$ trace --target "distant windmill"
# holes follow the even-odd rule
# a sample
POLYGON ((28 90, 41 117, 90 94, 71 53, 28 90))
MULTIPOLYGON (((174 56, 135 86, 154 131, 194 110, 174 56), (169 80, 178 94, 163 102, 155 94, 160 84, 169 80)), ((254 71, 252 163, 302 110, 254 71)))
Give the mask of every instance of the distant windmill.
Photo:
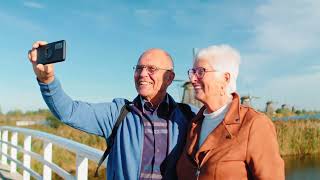
POLYGON ((176 87, 178 93, 179 99, 182 99, 182 95, 181 91, 182 83, 183 85, 186 81, 187 80, 178 79, 174 79, 173 82, 176 87))
POLYGON ((275 109, 274 104, 278 103, 277 102, 270 100, 266 102, 266 106, 265 111, 268 116, 273 116, 274 112, 275 114, 275 109))
POLYGON ((252 96, 248 95, 246 96, 242 96, 241 99, 241 104, 246 106, 251 107, 252 105, 252 100, 254 99, 258 99, 261 97, 252 96))
POLYGON ((190 81, 186 82, 182 85, 182 86, 184 90, 183 93, 182 99, 182 103, 184 103, 191 104, 195 106, 200 107, 202 106, 202 103, 199 101, 195 99, 194 94, 194 89, 190 81))
MULTIPOLYGON (((175 79, 174 82, 180 83, 184 83, 179 87, 182 87, 183 89, 182 99, 181 102, 184 103, 190 104, 195 106, 200 107, 202 106, 202 103, 195 99, 194 94, 194 90, 192 85, 190 81, 188 80, 175 79)), ((193 48, 193 59, 192 59, 194 62, 194 59, 198 50, 197 48, 193 48)))
POLYGON ((281 107, 282 110, 285 110, 290 111, 291 109, 289 105, 287 104, 282 104, 281 107))

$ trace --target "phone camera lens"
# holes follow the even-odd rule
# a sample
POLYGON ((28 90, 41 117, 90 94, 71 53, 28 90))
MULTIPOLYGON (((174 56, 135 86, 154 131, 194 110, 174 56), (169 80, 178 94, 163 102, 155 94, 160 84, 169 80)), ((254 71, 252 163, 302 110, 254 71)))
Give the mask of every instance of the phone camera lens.
POLYGON ((50 48, 46 48, 46 52, 45 50, 46 54, 46 58, 50 58, 52 55, 52 49, 50 48))

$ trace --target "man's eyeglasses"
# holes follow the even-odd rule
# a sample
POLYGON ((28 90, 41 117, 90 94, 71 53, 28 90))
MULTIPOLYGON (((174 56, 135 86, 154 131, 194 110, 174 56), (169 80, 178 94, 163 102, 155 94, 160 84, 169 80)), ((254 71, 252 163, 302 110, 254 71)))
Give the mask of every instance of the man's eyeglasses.
POLYGON ((219 72, 214 70, 211 71, 206 69, 202 67, 196 67, 198 68, 189 69, 188 72, 189 79, 190 79, 194 76, 192 75, 196 75, 197 78, 200 79, 204 77, 205 73, 210 72, 219 72))
POLYGON ((160 68, 156 66, 150 65, 137 65, 132 68, 135 70, 135 73, 141 73, 145 67, 148 73, 149 74, 151 75, 160 70, 171 71, 172 71, 172 69, 168 69, 160 68))

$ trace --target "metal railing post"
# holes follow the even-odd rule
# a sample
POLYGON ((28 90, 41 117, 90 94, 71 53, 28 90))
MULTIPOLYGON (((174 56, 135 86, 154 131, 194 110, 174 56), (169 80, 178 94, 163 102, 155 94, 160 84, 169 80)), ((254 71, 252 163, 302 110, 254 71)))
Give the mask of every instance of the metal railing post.
MULTIPOLYGON (((31 137, 32 136, 29 135, 25 136, 24 143, 24 150, 29 151, 31 151, 31 137)), ((30 168, 31 160, 31 159, 30 155, 26 154, 24 154, 23 157, 23 165, 28 168, 30 168)), ((23 180, 30 180, 30 173, 25 170, 23 172, 23 180)))
MULTIPOLYGON (((44 141, 44 159, 49 162, 52 162, 52 143, 48 141, 44 141)), ((43 180, 51 180, 52 174, 52 170, 48 166, 44 165, 43 172, 43 180)))
POLYGON ((77 154, 76 161, 76 179, 79 180, 87 180, 88 178, 88 158, 77 154))
MULTIPOLYGON (((12 132, 11 139, 11 144, 17 146, 18 140, 18 133, 16 132, 12 132)), ((17 160, 17 149, 13 147, 9 148, 11 149, 11 153, 10 154, 11 158, 17 160)), ((10 171, 11 173, 15 173, 16 172, 16 168, 17 166, 15 162, 14 161, 10 161, 10 171)))
POLYGON ((102 155, 102 151, 87 146, 83 144, 47 133, 29 129, 6 126, 0 126, 0 138, 2 142, 0 142, 0 164, 9 164, 10 169, 10 173, 17 173, 17 168, 18 166, 22 168, 22 172, 23 180, 30 180, 31 176, 35 179, 41 179, 48 180, 53 178, 52 172, 54 172, 61 177, 67 180, 72 180, 76 179, 83 180, 88 180, 88 161, 91 160, 97 163, 102 155), (76 175, 71 174, 58 165, 54 163, 52 159, 53 155, 53 145, 56 145, 76 154, 76 175), (43 155, 36 152, 32 152, 32 140, 34 137, 36 142, 40 141, 43 142, 43 155), (41 173, 37 172, 31 168, 31 158, 42 164, 43 168, 43 172, 41 173), (23 135, 24 139, 23 144, 18 144, 19 135, 23 135), (24 159, 21 162, 17 157, 20 152, 24 159))
MULTIPOLYGON (((2 143, 0 141, 0 152, 2 152, 2 143)), ((2 141, 2 131, 0 131, 0 138, 2 141)), ((2 163, 1 160, 0 163, 2 163)))
MULTIPOLYGON (((2 143, 2 147, 1 149, 3 154, 2 156, 2 164, 7 164, 7 158, 4 154, 8 154, 7 148, 8 150, 8 145, 4 143, 2 143)), ((8 142, 8 130, 4 130, 2 135, 2 139, 4 142, 8 142)))

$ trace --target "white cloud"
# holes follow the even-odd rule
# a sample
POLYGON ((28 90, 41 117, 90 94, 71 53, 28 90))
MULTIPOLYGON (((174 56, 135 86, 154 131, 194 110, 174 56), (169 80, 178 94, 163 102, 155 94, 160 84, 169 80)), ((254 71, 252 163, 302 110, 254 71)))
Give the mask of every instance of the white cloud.
POLYGON ((112 18, 109 14, 104 13, 100 12, 96 12, 82 11, 73 11, 72 13, 78 16, 80 16, 86 18, 87 18, 92 21, 97 22, 97 23, 102 25, 103 24, 111 24, 112 18))
POLYGON ((251 93, 262 98, 255 101, 259 108, 263 110, 266 101, 271 100, 278 102, 277 106, 284 104, 294 105, 298 108, 315 109, 320 109, 320 97, 318 94, 320 87, 320 67, 318 62, 320 42, 319 43, 320 25, 318 22, 320 18, 320 1, 316 0, 304 0, 300 1, 282 0, 271 0, 256 6, 256 14, 252 19, 254 32, 246 45, 240 72, 239 81, 243 87, 242 91, 245 91, 246 83, 250 85, 251 93))
POLYGON ((256 11, 258 16, 257 15, 255 30, 256 31, 255 42, 260 48, 272 51, 272 52, 280 54, 292 54, 290 53, 298 54, 302 52, 306 52, 320 46, 319 38, 320 30, 320 23, 318 23, 320 18, 320 1, 316 0, 303 0, 299 1, 283 0, 272 0, 265 4, 259 6, 256 11))
POLYGON ((36 24, 31 21, 28 20, 21 17, 14 16, 10 14, 5 13, 4 11, 0 11, 0 24, 1 24, 6 27, 10 27, 19 28, 25 30, 27 30, 33 32, 45 32, 43 28, 40 26, 36 24))
MULTIPOLYGON (((263 97, 262 101, 272 100, 277 101, 279 106, 282 104, 289 104, 290 106, 294 106, 298 108, 305 108, 311 110, 320 109, 320 104, 319 106, 320 98, 319 94, 320 84, 318 83, 320 80, 320 71, 311 73, 303 74, 299 74, 292 76, 280 77, 272 79, 261 85, 263 86, 255 90, 255 92, 258 92, 259 96, 263 97)), ((259 103, 264 103, 263 101, 259 103)))
POLYGON ((145 26, 151 26, 155 24, 161 20, 165 14, 165 12, 164 10, 150 9, 137 9, 135 10, 134 11, 134 16, 137 18, 138 22, 145 26))
POLYGON ((26 7, 30 8, 41 9, 45 8, 46 7, 42 4, 37 2, 28 1, 24 1, 26 2, 23 2, 23 5, 26 7))
POLYGON ((314 72, 320 72, 320 65, 314 65, 310 67, 310 70, 314 72))

